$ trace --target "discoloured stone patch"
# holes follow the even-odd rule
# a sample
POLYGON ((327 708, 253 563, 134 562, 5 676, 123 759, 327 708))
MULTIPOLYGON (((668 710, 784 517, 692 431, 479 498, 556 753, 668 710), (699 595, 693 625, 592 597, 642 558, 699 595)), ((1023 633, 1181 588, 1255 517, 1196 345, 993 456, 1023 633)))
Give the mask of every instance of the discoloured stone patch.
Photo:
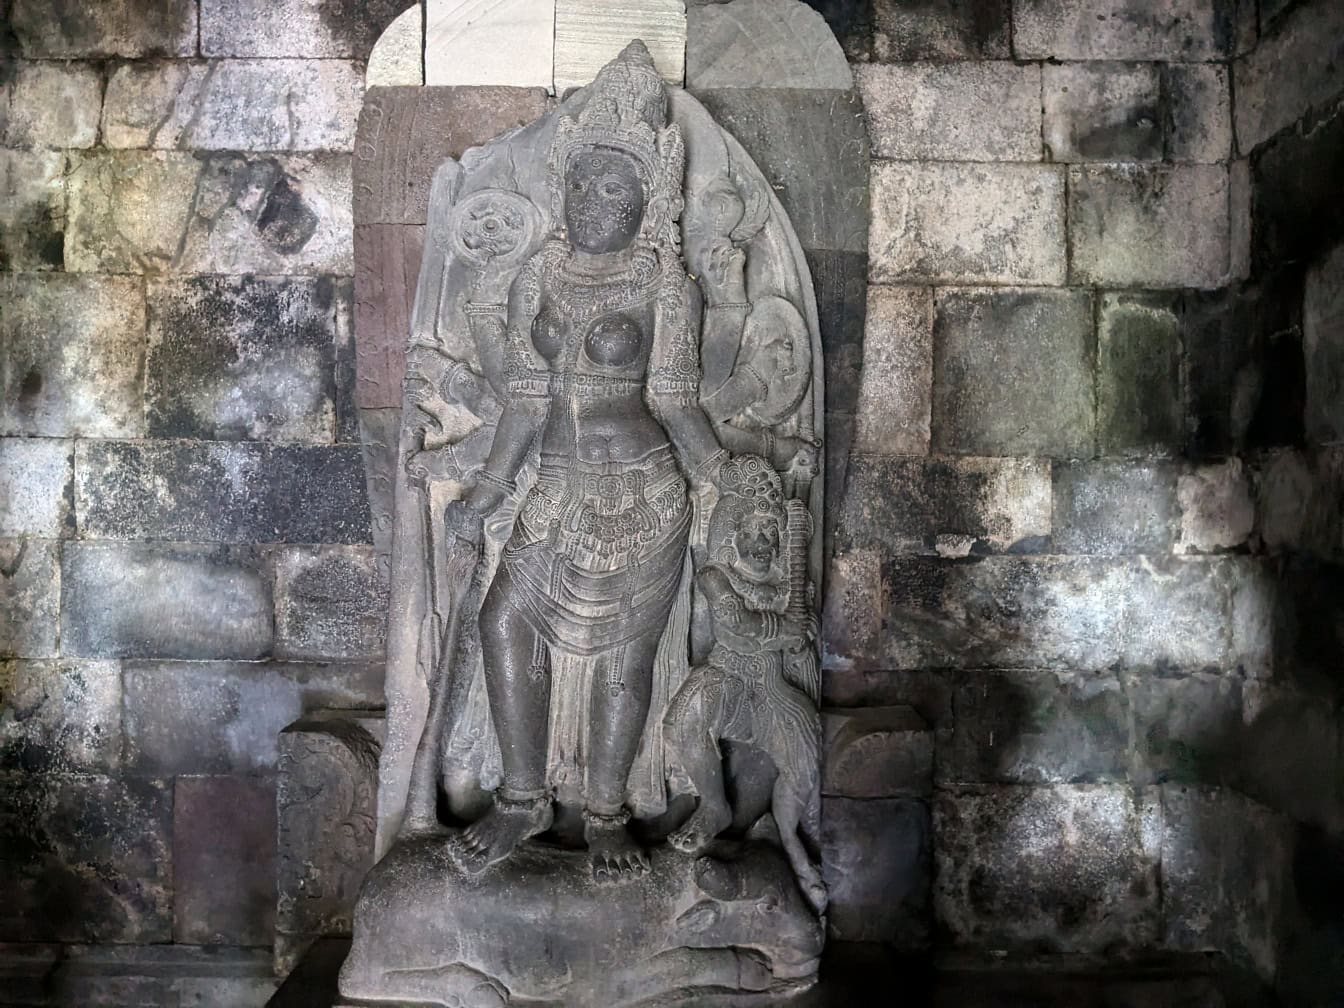
MULTIPOLYGON (((867 290, 867 256, 861 252, 824 251, 805 251, 816 297, 823 352, 825 405, 828 413, 851 416, 858 407, 866 338, 867 290)), ((843 458, 828 455, 827 462, 843 462, 843 458)), ((832 429, 827 425, 827 436, 832 429)))
POLYGON ((8 11, 10 28, 23 56, 60 58, 101 57, 191 56, 195 54, 197 31, 197 5, 176 0, 104 0, 91 4, 66 0, 12 0, 8 11))
POLYGON ((1207 162, 1228 161, 1232 151, 1232 114, 1229 75, 1225 66, 1215 64, 1177 63, 1163 66, 1163 87, 1166 98, 1166 144, 1168 156, 1174 161, 1207 162))
POLYGON ((118 770, 122 748, 120 665, 114 661, 61 660, 9 660, 0 662, 0 769, 37 773, 81 773, 118 770))
POLYGON ((68 159, 62 153, 0 150, 0 271, 38 271, 62 268, 66 205, 65 175, 68 159))
POLYGON ((1210 784, 1231 784, 1240 758, 1242 734, 1242 681, 1236 676, 1223 673, 1166 676, 1151 670, 1121 673, 1121 680, 1134 716, 1133 759, 1129 778, 1139 784, 1178 782, 1210 784))
POLYGON ((201 56, 343 58, 366 59, 379 35, 405 8, 406 0, 329 0, 320 4, 275 3, 270 0, 201 0, 201 56))
POLYGON ((691 89, 725 87, 787 87, 847 90, 854 82, 842 49, 821 15, 799 0, 734 0, 730 3, 689 6, 686 13, 686 86, 691 89))
POLYGON ((1064 952, 1147 948, 1157 939, 1160 923, 1158 878, 1160 814, 1156 791, 1109 785, 1063 785, 1051 788, 1000 787, 988 792, 940 792, 934 804, 934 830, 942 841, 936 851, 935 911, 955 944, 1018 950, 1064 952))
POLYGON ((0 773, 0 940, 147 943, 171 940, 172 873, 171 830, 171 786, 162 781, 98 776, 61 776, 0 773))
POLYGON ((109 81, 103 116, 105 143, 114 148, 178 148, 200 150, 281 151, 351 150, 363 87, 356 64, 333 60, 265 59, 125 64, 116 70, 109 81))
POLYGON ((1100 460, 1074 461, 1057 463, 1054 469, 1053 546, 1062 553, 1082 554, 1165 553, 1171 551, 1178 525, 1176 497, 1177 471, 1173 464, 1164 462, 1100 460))
POLYGON ((932 443, 935 450, 978 455, 1033 454, 1072 456, 1093 454, 1092 299, 1087 291, 963 289, 940 289, 936 299, 934 329, 934 386, 932 412, 932 443))
POLYGON ((60 538, 74 532, 72 477, 72 445, 70 441, 44 438, 2 438, 0 442, 0 537, 33 537, 60 538))
POLYGON ((1048 159, 1059 162, 1138 160, 1157 160, 1163 156, 1163 123, 1159 67, 1150 63, 1080 63, 1072 64, 1047 64, 1043 69, 1044 138, 1048 159))
POLYGON ((21 539, 0 539, 0 657, 35 658, 53 657, 57 654, 59 627, 60 573, 60 544, 56 541, 25 538, 21 539))
POLYGON ((913 63, 893 65, 865 64, 857 68, 857 83, 864 102, 874 157, 908 160, 1039 161, 1041 154, 1041 68, 1004 62, 913 63))
MULTIPOLYGON (((863 355, 862 378, 858 388, 854 449, 859 452, 886 454, 923 455, 929 451, 932 372, 933 295, 927 288, 876 286, 868 287, 868 303, 861 350, 863 355)), ((836 376, 842 380, 841 390, 853 387, 852 375, 836 376)), ((835 386, 828 381, 828 392, 833 399, 835 386)))
POLYGON ((822 872, 829 892, 828 929, 831 940, 880 942, 911 950, 927 945, 931 846, 928 805, 913 799, 858 800, 830 797, 823 799, 822 824, 822 872))
POLYGON ((187 442, 141 443, 81 442, 76 449, 76 506, 82 535, 119 539, 167 539, 215 542, 363 543, 369 540, 369 515, 358 446, 273 445, 253 443, 187 442))
POLYGON ((1059 169, 1046 166, 935 163, 931 164, 877 162, 872 169, 872 220, 869 238, 872 278, 878 282, 908 281, 1063 284, 1064 280, 1064 181, 1059 169))
POLYGON ((6 108, 6 114, 0 118, 0 142, 12 147, 86 148, 97 142, 102 94, 100 75, 94 67, 84 64, 23 61, 15 64, 13 76, 0 82, 0 108, 6 108))
POLYGON ((1050 497, 1050 462, 1038 459, 933 458, 913 459, 855 454, 850 461, 848 484, 837 534, 837 550, 846 551, 868 548, 880 549, 884 554, 935 552, 940 536, 967 536, 977 552, 1027 551, 1042 548, 1051 534, 1050 497))
POLYGON ((240 663, 228 662, 127 662, 124 666, 124 700, 125 764, 137 773, 190 774, 255 773, 274 771, 278 754, 277 737, 281 729, 305 711, 326 707, 347 709, 370 708, 382 703, 382 668, 367 664, 240 663))
POLYGON ((89 657, 257 658, 269 653, 272 637, 271 588, 264 564, 254 550, 175 544, 73 542, 66 545, 62 565, 62 652, 89 657))
POLYGON ((1322 443, 1344 441, 1344 244, 1340 244, 1308 271, 1305 283, 1303 310, 1303 348, 1306 383, 1305 424, 1307 434, 1314 441, 1322 443))
POLYGON ((1010 0, 979 0, 973 3, 949 3, 944 0, 873 0, 873 59, 883 62, 896 62, 912 60, 1005 59, 1010 57, 1010 0))
POLYGON ((1069 235, 1073 251, 1069 282, 1094 285, 1215 288, 1225 283, 1231 270, 1228 173, 1223 165, 1182 165, 1167 167, 1118 165, 1069 169, 1069 235))
POLYGON ((1234 19, 1228 18, 1224 0, 1165 0, 1157 5, 1148 0, 1021 0, 1013 5, 1013 54, 1020 59, 1101 60, 1214 60, 1230 56, 1236 42, 1234 19))
POLYGON ((1104 455, 1143 454, 1174 451, 1182 442, 1184 422, 1181 409, 1181 328, 1176 299, 1173 295, 1107 292, 1101 298, 1098 323, 1097 412, 1098 449, 1104 455))
POLYGON ((330 443, 334 435, 335 389, 336 284, 329 278, 194 277, 148 284, 148 348, 146 388, 148 426, 151 437, 227 440, 241 438, 330 443))
POLYGON ((372 658, 382 656, 387 615, 387 596, 378 581, 371 547, 304 547, 281 550, 276 560, 276 656, 282 658, 315 659, 372 658))
POLYGON ((3 380, 3 399, 0 403, 0 433, 49 436, 136 437, 144 434, 142 395, 144 340, 144 296, 140 280, 127 277, 86 277, 54 274, 0 275, 0 302, 6 309, 0 319, 0 376, 3 380))
POLYGON ((177 777, 173 805, 174 898, 173 903, 173 941, 194 944, 255 946, 269 944, 274 935, 274 879, 277 839, 275 786, 273 781, 246 777, 177 777))
POLYGON ((1237 548, 1246 542, 1254 528, 1255 510, 1248 475, 1240 459, 1231 459, 1219 464, 1196 467, 1180 475, 1177 486, 1177 496, 1181 514, 1179 536, 1175 550, 1185 553, 1207 553, 1237 548))

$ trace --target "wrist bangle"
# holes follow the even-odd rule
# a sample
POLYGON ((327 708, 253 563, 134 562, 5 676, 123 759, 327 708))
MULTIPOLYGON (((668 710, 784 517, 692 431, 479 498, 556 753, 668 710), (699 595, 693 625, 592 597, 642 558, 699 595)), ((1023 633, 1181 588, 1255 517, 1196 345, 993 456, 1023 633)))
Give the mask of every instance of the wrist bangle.
POLYGON ((752 306, 750 302, 721 302, 710 304, 707 309, 709 311, 744 309, 750 309, 752 306))
POLYGON ((508 494, 515 493, 516 485, 514 481, 505 478, 483 467, 476 474, 478 480, 501 490, 508 494))
POLYGON ((467 301, 464 306, 464 312, 469 316, 506 314, 507 308, 505 304, 499 303, 482 303, 467 301))

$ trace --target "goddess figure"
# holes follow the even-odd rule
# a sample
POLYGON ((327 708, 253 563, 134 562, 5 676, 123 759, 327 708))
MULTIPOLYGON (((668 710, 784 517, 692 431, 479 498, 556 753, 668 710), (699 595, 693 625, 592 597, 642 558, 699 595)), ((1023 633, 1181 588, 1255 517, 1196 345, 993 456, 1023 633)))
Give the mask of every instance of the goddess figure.
POLYGON ((648 717, 655 652, 682 578, 691 520, 687 481, 702 483, 725 456, 699 403, 699 293, 680 262, 678 225, 685 156, 678 126, 667 124, 667 93, 643 45, 634 44, 602 71, 579 118, 561 117, 549 155, 552 215, 558 227, 513 278, 505 303, 488 268, 474 286, 468 315, 496 319, 503 334, 505 397, 489 453, 464 506, 482 521, 514 491, 521 467, 539 440, 539 473, 518 514, 481 609, 479 626, 490 712, 499 743, 503 775, 489 811, 455 838, 454 856, 464 870, 477 871, 508 856, 522 841, 549 828, 553 813, 546 766, 552 654, 558 650, 590 662, 583 827, 596 878, 647 872, 650 861, 626 829, 625 785, 648 717))

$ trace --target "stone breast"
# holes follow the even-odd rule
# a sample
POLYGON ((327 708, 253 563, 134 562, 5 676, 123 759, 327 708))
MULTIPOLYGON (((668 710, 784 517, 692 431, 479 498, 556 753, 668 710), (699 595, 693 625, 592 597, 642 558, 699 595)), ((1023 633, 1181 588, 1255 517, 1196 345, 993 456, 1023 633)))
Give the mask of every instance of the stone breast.
POLYGON ((584 343, 585 355, 595 364, 605 367, 623 367, 635 363, 640 355, 643 341, 641 331, 636 321, 623 314, 613 314, 597 320, 588 330, 584 343))

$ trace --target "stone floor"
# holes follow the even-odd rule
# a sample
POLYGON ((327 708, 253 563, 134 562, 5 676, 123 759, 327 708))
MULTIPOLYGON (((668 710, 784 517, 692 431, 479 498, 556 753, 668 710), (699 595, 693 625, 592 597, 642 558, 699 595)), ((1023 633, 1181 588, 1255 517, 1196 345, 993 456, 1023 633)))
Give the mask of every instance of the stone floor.
MULTIPOLYGON (((874 950, 842 946, 829 949, 820 984, 804 996, 780 1003, 782 1008, 877 1008, 890 1005, 902 1008, 1262 1008, 1274 1004, 1255 985, 1214 957, 1195 956, 1163 959, 1112 967, 1074 962, 987 962, 983 960, 948 960, 935 970, 926 963, 905 962, 874 950)), ((270 1001, 266 1008, 332 1008, 336 994, 335 976, 349 943, 329 939, 316 945, 270 1001)))

